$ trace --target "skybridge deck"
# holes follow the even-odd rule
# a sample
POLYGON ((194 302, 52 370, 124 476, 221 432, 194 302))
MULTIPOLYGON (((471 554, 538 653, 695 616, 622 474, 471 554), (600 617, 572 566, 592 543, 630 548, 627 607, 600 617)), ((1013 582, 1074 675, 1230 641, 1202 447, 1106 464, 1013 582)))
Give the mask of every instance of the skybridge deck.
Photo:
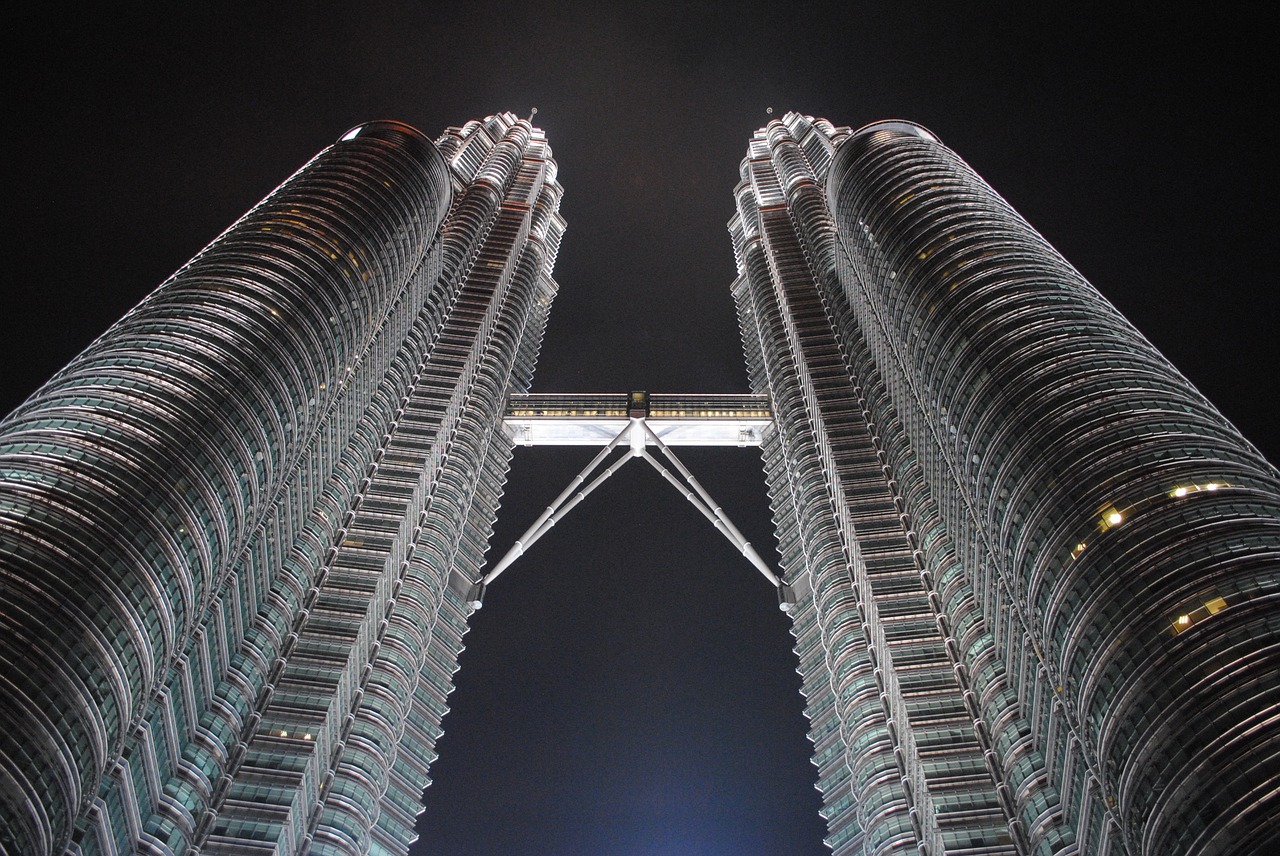
POLYGON ((768 396, 745 394, 656 394, 633 392, 609 394, 517 394, 510 397, 503 423, 504 431, 515 445, 567 445, 602 446, 607 444, 634 418, 644 419, 649 427, 665 444, 673 446, 759 446, 765 430, 773 423, 768 396))

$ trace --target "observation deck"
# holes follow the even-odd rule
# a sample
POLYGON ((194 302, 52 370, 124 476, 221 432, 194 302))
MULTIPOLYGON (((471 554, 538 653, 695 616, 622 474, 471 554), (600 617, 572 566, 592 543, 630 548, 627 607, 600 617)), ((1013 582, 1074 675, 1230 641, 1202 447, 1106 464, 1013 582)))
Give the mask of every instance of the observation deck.
POLYGON ((767 396, 747 394, 655 394, 639 391, 626 394, 517 394, 510 396, 502 428, 515 446, 603 446, 609 444, 634 418, 643 419, 654 434, 669 446, 759 446, 764 432, 772 423, 772 413, 767 396))

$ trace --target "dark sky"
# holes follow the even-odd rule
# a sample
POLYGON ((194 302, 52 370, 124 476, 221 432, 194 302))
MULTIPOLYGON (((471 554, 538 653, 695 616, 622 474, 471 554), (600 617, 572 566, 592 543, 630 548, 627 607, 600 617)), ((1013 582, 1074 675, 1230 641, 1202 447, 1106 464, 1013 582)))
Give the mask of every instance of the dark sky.
MULTIPOLYGON (((967 4, 879 3, 735 5, 721 9, 652 3, 629 9, 501 3, 399 4, 271 4, 248 15, 225 3, 156 4, 164 11, 134 18, 116 9, 10 14, 9 97, 5 194, 6 275, 0 288, 0 412, 6 412, 228 224, 344 130, 369 118, 400 118, 430 134, 493 111, 537 108, 559 163, 568 228, 555 275, 560 284, 534 386, 537 391, 746 391, 729 285, 735 273, 725 225, 746 141, 768 116, 793 109, 853 126, 891 116, 918 120, 963 156, 1189 376, 1274 461, 1280 444, 1272 415, 1277 357, 1274 308, 1276 135, 1269 122, 1277 99, 1271 30, 1241 13, 1088 11, 1069 3, 1060 14, 967 4)), ((676 493, 635 462, 573 513, 498 581, 473 623, 428 795, 422 852, 437 854, 817 854, 825 852, 787 626, 766 583, 676 493)), ((728 448, 682 456, 770 561, 775 555, 757 454, 728 448)), ((499 555, 589 457, 587 450, 518 449, 494 543, 499 555)))

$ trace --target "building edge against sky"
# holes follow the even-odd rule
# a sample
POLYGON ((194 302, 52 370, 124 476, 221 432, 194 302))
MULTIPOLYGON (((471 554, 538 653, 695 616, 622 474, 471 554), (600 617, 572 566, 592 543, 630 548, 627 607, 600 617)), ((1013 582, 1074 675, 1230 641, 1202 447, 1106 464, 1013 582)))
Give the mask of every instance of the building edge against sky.
POLYGON ((786 579, 797 591, 794 627, 831 847, 838 853, 1262 853, 1279 837, 1280 571, 1280 481, 1274 468, 1092 287, 961 160, 921 127, 905 122, 879 122, 855 132, 793 113, 758 131, 749 145, 730 226, 739 272, 734 288, 753 390, 771 395, 777 429, 762 447, 786 579))
POLYGON ((1 578, 0 843, 10 853, 175 851, 356 853, 408 847, 469 613, 466 590, 477 579, 512 449, 499 427, 508 393, 527 389, 555 285, 550 274, 563 230, 556 167, 541 131, 507 113, 447 131, 435 144, 408 126, 381 121, 355 128, 266 198, 0 423, 1 578))

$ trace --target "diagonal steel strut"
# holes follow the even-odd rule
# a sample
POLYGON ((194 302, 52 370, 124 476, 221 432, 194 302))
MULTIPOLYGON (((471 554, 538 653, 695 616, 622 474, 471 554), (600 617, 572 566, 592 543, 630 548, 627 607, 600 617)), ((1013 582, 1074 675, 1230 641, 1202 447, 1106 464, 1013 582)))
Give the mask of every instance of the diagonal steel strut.
POLYGON ((650 427, 644 418, 632 417, 628 423, 593 459, 543 512, 475 587, 476 593, 467 597, 477 609, 485 588, 577 505, 632 458, 643 458, 708 519, 779 592, 779 605, 784 611, 789 610, 794 600, 791 591, 770 568, 700 483, 650 427), (588 478, 625 437, 630 439, 630 450, 588 483, 588 478), (680 479, 644 448, 650 442, 657 446, 684 480, 680 479))
POLYGON ((713 524, 765 577, 774 587, 781 587, 782 583, 724 512, 692 474, 648 425, 642 422, 644 429, 651 440, 682 475, 693 492, 687 491, 671 473, 661 466, 657 460, 643 451, 640 456, 647 460, 674 486, 710 520, 713 524))
POLYGON ((592 460, 542 513, 484 578, 481 584, 487 586, 559 520, 574 506, 619 468, 631 455, 626 456, 610 467, 583 491, 558 515, 560 508, 595 469, 632 430, 632 424, 628 423, 592 460))

